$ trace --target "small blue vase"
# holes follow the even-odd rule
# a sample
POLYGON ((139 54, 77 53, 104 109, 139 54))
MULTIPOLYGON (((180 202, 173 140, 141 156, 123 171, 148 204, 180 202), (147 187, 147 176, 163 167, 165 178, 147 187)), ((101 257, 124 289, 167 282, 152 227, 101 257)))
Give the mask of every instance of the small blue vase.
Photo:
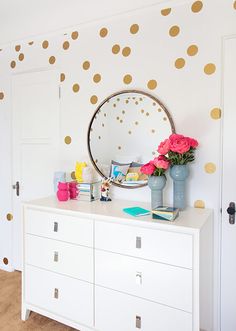
POLYGON ((185 209, 186 205, 185 188, 186 178, 187 178, 189 174, 189 170, 187 165, 175 165, 170 167, 170 175, 173 180, 173 201, 174 207, 178 208, 181 210, 185 209))
POLYGON ((166 178, 163 174, 163 176, 149 176, 148 181, 148 185, 151 190, 151 208, 154 209, 158 207, 163 205, 163 188, 165 187, 166 183, 166 178))

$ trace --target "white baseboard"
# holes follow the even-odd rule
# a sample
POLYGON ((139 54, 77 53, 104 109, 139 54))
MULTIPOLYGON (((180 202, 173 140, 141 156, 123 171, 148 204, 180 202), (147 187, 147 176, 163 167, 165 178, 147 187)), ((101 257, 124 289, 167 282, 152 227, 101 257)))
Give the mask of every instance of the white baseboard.
POLYGON ((3 271, 12 272, 16 270, 11 266, 6 265, 2 264, 0 264, 0 270, 5 270, 3 271))

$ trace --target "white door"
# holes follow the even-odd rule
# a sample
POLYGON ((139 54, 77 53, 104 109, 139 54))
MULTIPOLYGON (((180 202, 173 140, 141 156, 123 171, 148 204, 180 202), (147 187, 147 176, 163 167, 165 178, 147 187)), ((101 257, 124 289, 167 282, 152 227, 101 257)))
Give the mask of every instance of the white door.
POLYGON ((57 71, 52 70, 15 75, 12 82, 13 118, 12 126, 13 138, 12 142, 13 144, 13 185, 19 182, 19 193, 16 187, 13 191, 13 209, 14 215, 13 238, 13 265, 15 269, 21 270, 22 256, 22 235, 21 202, 53 194, 53 172, 57 170, 58 158, 59 132, 59 75, 57 71))
POLYGON ((229 222, 229 214, 226 212, 230 202, 234 202, 236 205, 236 36, 233 38, 226 39, 224 43, 224 64, 223 87, 223 102, 224 110, 223 133, 223 172, 222 195, 222 243, 221 266, 221 331, 236 331, 236 221, 229 222))

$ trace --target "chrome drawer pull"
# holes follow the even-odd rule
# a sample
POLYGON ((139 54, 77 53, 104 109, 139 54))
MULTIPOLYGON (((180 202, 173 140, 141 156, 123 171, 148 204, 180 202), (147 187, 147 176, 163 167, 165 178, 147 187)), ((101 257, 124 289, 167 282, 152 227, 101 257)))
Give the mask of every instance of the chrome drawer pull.
POLYGON ((136 237, 136 248, 140 249, 142 244, 141 243, 141 237, 136 237))
POLYGON ((58 222, 54 222, 54 232, 58 232, 58 222))
POLYGON ((54 298, 57 299, 58 299, 59 295, 59 291, 56 287, 54 290, 54 298))
POLYGON ((140 272, 136 272, 136 284, 138 285, 142 285, 142 273, 140 272))
POLYGON ((54 262, 58 262, 58 252, 56 250, 54 253, 54 262))
POLYGON ((136 316, 136 328, 141 329, 141 317, 140 316, 136 316))

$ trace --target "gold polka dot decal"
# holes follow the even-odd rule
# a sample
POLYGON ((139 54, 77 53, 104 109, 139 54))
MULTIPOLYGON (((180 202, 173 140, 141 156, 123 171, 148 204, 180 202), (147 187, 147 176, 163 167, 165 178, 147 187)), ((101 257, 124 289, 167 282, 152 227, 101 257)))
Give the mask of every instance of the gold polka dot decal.
POLYGON ((211 118, 216 120, 221 118, 221 109, 219 108, 214 108, 212 109, 210 114, 211 118))
POLYGON ((197 208, 205 208, 205 202, 202 200, 196 200, 194 203, 194 207, 197 208))
POLYGON ((103 38, 107 36, 108 32, 108 29, 104 27, 100 30, 100 33, 99 31, 100 37, 102 37, 103 38))
POLYGON ((147 87, 152 90, 156 88, 157 86, 157 81, 155 80, 149 80, 147 84, 147 87))
POLYGON ((30 46, 34 44, 34 42, 32 41, 27 43, 29 44, 27 45, 31 45, 30 46))
POLYGON ((203 6, 203 2, 201 1, 196 1, 192 4, 191 8, 192 12, 197 13, 201 11, 203 6))
POLYGON ((69 143, 70 145, 72 140, 70 136, 66 136, 64 139, 65 144, 69 145, 69 143))
POLYGON ((22 53, 20 53, 18 57, 19 61, 23 61, 24 59, 24 54, 22 53))
POLYGON ((98 100, 98 97, 96 95, 92 95, 94 96, 91 96, 90 101, 92 104, 96 104, 98 100))
POLYGON ((187 50, 187 54, 190 56, 195 56, 198 52, 198 47, 195 45, 190 45, 187 50))
POLYGON ((60 75, 60 80, 62 83, 65 79, 65 75, 66 74, 62 73, 60 75))
POLYGON ((75 175, 75 171, 72 171, 71 174, 71 178, 75 180, 76 179, 75 175))
POLYGON ((42 47, 45 49, 47 49, 49 45, 49 42, 46 40, 45 39, 42 43, 42 47))
POLYGON ((204 70, 205 74, 210 75, 215 73, 216 69, 216 68, 215 64, 211 63, 209 63, 205 65, 204 70))
POLYGON ((0 92, 0 100, 3 100, 4 98, 4 93, 2 92, 0 92))
POLYGON ((130 47, 124 47, 122 51, 122 55, 125 57, 129 56, 131 52, 131 51, 130 47))
POLYGON ((132 76, 129 74, 125 75, 123 78, 123 82, 126 84, 130 84, 132 81, 132 76))
POLYGON ((172 26, 169 30, 169 35, 172 37, 176 37, 180 32, 180 30, 179 26, 175 25, 176 26, 172 26))
POLYGON ((211 163, 206 163, 204 167, 206 173, 211 174, 215 172, 216 171, 216 167, 215 164, 210 162, 211 163))
POLYGON ((9 262, 7 258, 5 256, 3 259, 3 263, 6 265, 8 265, 9 262))
POLYGON ((12 221, 13 219, 13 215, 10 213, 9 212, 6 216, 6 218, 8 221, 12 221))
POLYGON ((73 31, 71 34, 71 38, 74 40, 78 39, 79 34, 78 31, 73 31))
POLYGON ((56 58, 53 56, 52 55, 49 59, 49 63, 52 64, 54 64, 56 62, 56 58))
POLYGON ((85 70, 88 70, 90 67, 90 62, 88 61, 84 61, 82 66, 83 66, 84 71, 85 70))
POLYGON ((80 88, 79 84, 75 83, 72 88, 74 90, 72 91, 76 93, 79 92, 80 88))
POLYGON ((164 16, 166 16, 170 14, 171 12, 171 8, 166 8, 162 10, 161 9, 161 14, 164 16))
POLYGON ((95 74, 93 77, 93 81, 96 83, 100 82, 101 80, 101 75, 99 74, 95 74))
POLYGON ((139 25, 137 24, 132 24, 130 27, 130 33, 132 34, 136 34, 139 30, 139 25))
POLYGON ((114 44, 116 45, 113 45, 112 49, 112 53, 114 54, 118 54, 120 50, 120 46, 118 44, 114 44))
POLYGON ((236 1, 234 1, 233 6, 233 7, 236 11, 236 1))
POLYGON ((12 60, 10 64, 11 68, 15 68, 16 67, 16 63, 13 59, 13 62, 12 60))
POLYGON ((21 48, 21 46, 20 45, 16 45, 15 48, 16 51, 19 52, 21 48))
POLYGON ((70 43, 67 41, 66 40, 63 44, 63 48, 64 50, 68 50, 70 46, 70 43))
POLYGON ((183 58, 180 58, 176 59, 175 63, 175 67, 178 69, 180 69, 184 67, 185 65, 185 60, 183 58))

